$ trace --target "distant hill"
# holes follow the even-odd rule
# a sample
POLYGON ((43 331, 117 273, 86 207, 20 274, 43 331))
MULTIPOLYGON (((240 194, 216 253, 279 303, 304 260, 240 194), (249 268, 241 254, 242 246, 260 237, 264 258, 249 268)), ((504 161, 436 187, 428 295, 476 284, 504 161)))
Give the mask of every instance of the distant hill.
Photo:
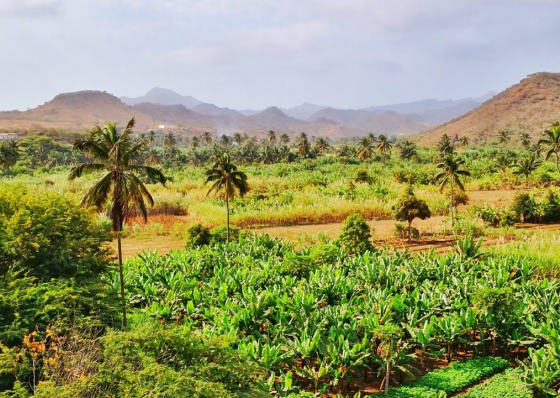
POLYGON ((192 96, 184 96, 177 93, 172 90, 168 89, 155 87, 150 90, 144 96, 132 98, 128 97, 121 97, 120 100, 124 103, 130 105, 134 105, 142 103, 151 103, 165 105, 182 105, 189 109, 203 103, 192 96))
POLYGON ((305 102, 301 105, 286 109, 281 109, 284 113, 291 117, 302 120, 307 120, 314 114, 322 109, 326 108, 326 107, 305 102))
POLYGON ((277 107, 270 107, 261 112, 254 115, 248 116, 243 119, 242 124, 243 128, 249 130, 254 128, 258 129, 262 128, 266 129, 283 130, 293 130, 304 129, 307 123, 289 116, 284 113, 277 107))
POLYGON ((497 132, 502 129, 508 129, 514 133, 525 131, 534 136, 540 135, 551 123, 560 119, 560 73, 543 72, 530 75, 517 84, 490 99, 477 108, 458 118, 418 135, 419 141, 427 144, 436 142, 442 134, 455 135, 461 136, 465 135, 474 140, 486 141, 494 139, 497 132))

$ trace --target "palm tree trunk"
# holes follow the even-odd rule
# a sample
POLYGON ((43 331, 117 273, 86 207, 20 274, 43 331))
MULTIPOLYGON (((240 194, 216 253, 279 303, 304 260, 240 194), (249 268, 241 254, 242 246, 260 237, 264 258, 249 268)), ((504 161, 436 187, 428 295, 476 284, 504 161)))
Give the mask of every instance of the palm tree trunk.
POLYGON ((560 171, 559 156, 558 152, 555 152, 556 158, 556 168, 560 176, 560 171))
POLYGON ((390 375, 391 370, 391 366, 389 361, 387 361, 386 367, 385 386, 385 394, 387 394, 389 393, 390 375))
POLYGON ((411 222, 413 222, 409 220, 408 223, 408 243, 411 243, 411 222))
POLYGON ((450 207, 451 219, 451 225, 453 228, 454 222, 454 188, 453 179, 450 180, 451 192, 451 203, 450 207))
POLYGON ((226 240, 229 245, 230 237, 230 228, 229 209, 229 199, 226 195, 226 200, 227 218, 227 229, 226 240))
POLYGON ((123 264, 122 257, 122 249, 120 221, 120 217, 117 216, 117 237, 118 265, 119 279, 122 310, 122 324, 123 328, 126 327, 127 321, 127 314, 125 294, 124 285, 123 264))

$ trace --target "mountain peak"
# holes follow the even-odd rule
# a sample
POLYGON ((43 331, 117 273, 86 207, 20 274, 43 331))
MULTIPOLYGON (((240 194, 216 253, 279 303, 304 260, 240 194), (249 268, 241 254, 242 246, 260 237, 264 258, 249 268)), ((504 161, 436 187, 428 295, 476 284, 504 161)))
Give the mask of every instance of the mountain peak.
POLYGON ((134 105, 147 102, 163 105, 184 105, 185 107, 190 109, 202 103, 201 101, 191 96, 183 96, 170 89, 158 87, 154 87, 147 92, 144 96, 132 98, 128 97, 121 97, 121 100, 128 105, 134 105))

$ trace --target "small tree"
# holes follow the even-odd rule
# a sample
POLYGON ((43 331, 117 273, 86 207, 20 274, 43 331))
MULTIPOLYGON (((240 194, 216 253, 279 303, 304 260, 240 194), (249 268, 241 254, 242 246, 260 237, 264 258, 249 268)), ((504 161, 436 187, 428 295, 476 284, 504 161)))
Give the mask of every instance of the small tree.
POLYGON ((393 212, 394 218, 398 221, 406 221, 408 224, 408 242, 411 242, 412 223, 415 218, 419 218, 423 220, 431 217, 431 212, 428 206, 424 200, 419 199, 415 196, 411 186, 409 186, 406 192, 393 207, 393 212))
POLYGON ((361 254, 374 248, 371 241, 371 230, 365 219, 360 214, 354 214, 347 217, 344 221, 342 230, 339 239, 341 245, 345 250, 351 254, 361 254))

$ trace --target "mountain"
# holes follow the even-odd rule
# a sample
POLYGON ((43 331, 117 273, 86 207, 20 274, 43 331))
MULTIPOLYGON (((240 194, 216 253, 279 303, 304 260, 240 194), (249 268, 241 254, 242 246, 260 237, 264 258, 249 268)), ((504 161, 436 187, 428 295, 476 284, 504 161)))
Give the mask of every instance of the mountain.
POLYGON ((183 105, 165 105, 149 103, 141 103, 133 106, 133 108, 143 114, 152 118, 154 122, 158 123, 166 124, 187 125, 201 127, 212 127, 213 123, 199 114, 188 109, 183 105))
POLYGON ((301 120, 307 120, 314 114, 322 109, 327 107, 304 102, 303 104, 290 108, 286 109, 282 109, 283 112, 289 116, 301 120))
POLYGON ((187 108, 192 108, 203 103, 192 96, 183 96, 169 89, 155 87, 148 91, 148 93, 143 96, 134 98, 126 97, 120 97, 121 101, 128 105, 134 105, 142 103, 151 103, 165 105, 183 105, 187 108))
POLYGON ((465 135, 474 140, 488 141, 495 138, 495 134, 502 129, 508 129, 516 134, 523 130, 534 136, 540 135, 551 123, 560 119, 560 73, 542 72, 530 75, 515 85, 497 95, 485 102, 479 107, 456 119, 425 132, 419 135, 419 141, 428 144, 436 142, 442 134, 455 135, 461 136, 465 135))
POLYGON ((108 93, 99 91, 80 91, 78 92, 59 94, 55 98, 36 108, 22 112, 15 111, 7 112, 0 112, 0 122, 3 127, 10 128, 28 128, 38 125, 45 127, 55 127, 71 129, 91 128, 94 124, 103 124, 107 122, 116 122, 124 124, 132 117, 136 118, 137 124, 149 124, 151 119, 139 111, 123 103, 116 97, 108 93))
POLYGON ((237 111, 227 108, 220 108, 213 104, 206 103, 202 103, 192 108, 191 109, 195 112, 205 115, 218 116, 225 116, 237 118, 241 118, 245 115, 237 111))
POLYGON ((248 129, 262 129, 291 130, 304 129, 307 123, 291 117, 282 112, 278 107, 270 107, 259 113, 244 118, 242 126, 248 129))

